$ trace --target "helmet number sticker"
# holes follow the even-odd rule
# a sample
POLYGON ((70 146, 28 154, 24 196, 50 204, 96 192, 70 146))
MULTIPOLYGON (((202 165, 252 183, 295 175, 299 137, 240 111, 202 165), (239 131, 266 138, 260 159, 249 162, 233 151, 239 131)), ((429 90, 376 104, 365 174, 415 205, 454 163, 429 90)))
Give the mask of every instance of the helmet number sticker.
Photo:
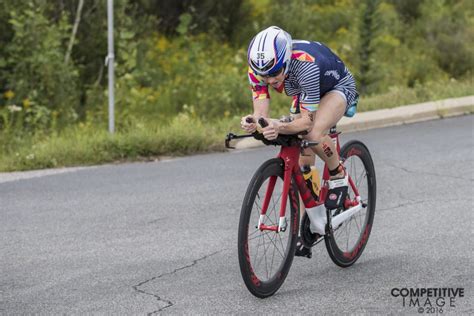
POLYGON ((257 59, 265 59, 264 52, 257 52, 257 59))

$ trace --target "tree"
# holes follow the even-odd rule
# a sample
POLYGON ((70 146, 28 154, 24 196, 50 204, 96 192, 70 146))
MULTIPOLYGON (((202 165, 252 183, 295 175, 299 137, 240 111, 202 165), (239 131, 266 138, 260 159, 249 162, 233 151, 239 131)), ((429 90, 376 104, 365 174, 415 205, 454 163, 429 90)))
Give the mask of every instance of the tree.
POLYGON ((379 4, 379 0, 365 0, 362 11, 362 16, 359 33, 360 39, 359 57, 360 61, 359 73, 358 75, 360 87, 359 89, 361 93, 367 92, 367 89, 372 80, 371 76, 371 66, 372 62, 371 59, 374 52, 374 48, 372 43, 375 36, 377 36, 377 8, 379 4))

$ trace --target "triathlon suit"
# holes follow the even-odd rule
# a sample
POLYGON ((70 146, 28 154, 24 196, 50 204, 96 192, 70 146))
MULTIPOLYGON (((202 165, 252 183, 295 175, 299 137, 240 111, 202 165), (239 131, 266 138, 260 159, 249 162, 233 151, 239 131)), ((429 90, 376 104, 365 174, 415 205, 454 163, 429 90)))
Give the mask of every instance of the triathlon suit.
MULTIPOLYGON (((355 114, 358 98, 358 94, 353 76, 338 56, 322 43, 298 40, 294 40, 293 43, 291 59, 286 77, 283 83, 280 87, 274 90, 280 93, 284 90, 286 95, 294 97, 290 110, 292 114, 300 113, 300 109, 304 109, 312 112, 317 110, 322 97, 329 92, 335 92, 340 94, 346 101, 346 110, 345 115, 350 117, 355 114)), ((248 76, 252 91, 253 99, 270 99, 268 85, 264 82, 262 77, 255 74, 249 66, 248 76)))

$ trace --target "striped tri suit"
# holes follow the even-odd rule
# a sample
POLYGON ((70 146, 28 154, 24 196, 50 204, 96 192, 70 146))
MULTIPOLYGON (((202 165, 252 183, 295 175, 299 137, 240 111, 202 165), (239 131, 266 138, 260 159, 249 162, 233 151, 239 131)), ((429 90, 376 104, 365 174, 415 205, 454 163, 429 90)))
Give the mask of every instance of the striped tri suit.
MULTIPOLYGON (((338 56, 322 43, 296 40, 293 40, 292 55, 287 74, 283 85, 276 91, 281 92, 285 91, 288 96, 293 96, 293 102, 289 112, 294 114, 299 113, 301 108, 310 111, 316 111, 323 96, 330 91, 337 91, 346 101, 346 116, 353 116, 347 110, 351 108, 355 111, 355 107, 357 104, 358 94, 353 76, 338 56)), ((263 80, 263 78, 257 75, 249 68, 248 75, 252 90, 254 99, 261 99, 270 98, 267 85, 263 80)))

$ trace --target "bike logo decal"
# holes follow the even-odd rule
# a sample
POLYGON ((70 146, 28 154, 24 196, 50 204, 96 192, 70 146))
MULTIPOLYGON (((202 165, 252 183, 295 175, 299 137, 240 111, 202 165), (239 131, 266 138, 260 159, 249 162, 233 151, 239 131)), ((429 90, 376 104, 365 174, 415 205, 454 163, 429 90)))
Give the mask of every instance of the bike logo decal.
POLYGON ((329 195, 329 199, 332 200, 336 200, 337 199, 337 195, 334 193, 333 193, 329 195))
POLYGON ((339 73, 335 70, 329 70, 327 71, 326 71, 324 75, 327 76, 332 76, 337 80, 341 79, 340 78, 340 77, 339 73))

